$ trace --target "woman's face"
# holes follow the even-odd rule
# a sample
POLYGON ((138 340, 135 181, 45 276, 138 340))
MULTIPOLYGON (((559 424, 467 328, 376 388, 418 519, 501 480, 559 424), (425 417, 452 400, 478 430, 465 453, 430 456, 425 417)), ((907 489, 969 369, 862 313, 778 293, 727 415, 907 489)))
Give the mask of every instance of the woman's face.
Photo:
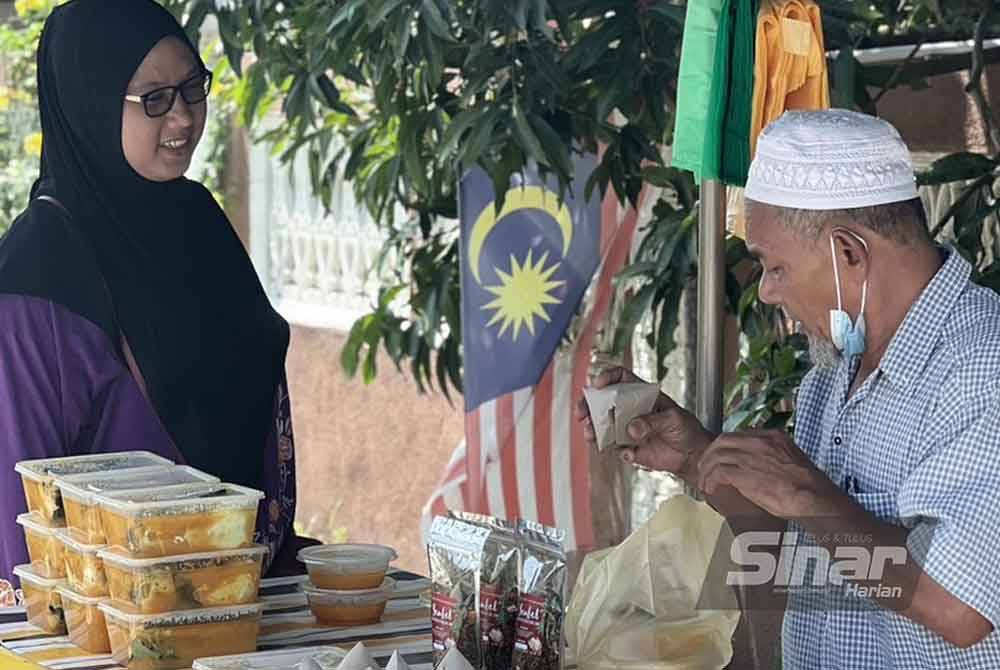
MULTIPOLYGON (((170 112, 152 119, 145 112, 143 104, 125 101, 122 128, 122 146, 126 160, 137 173, 148 180, 160 182, 173 180, 185 175, 205 126, 207 105, 204 101, 189 106, 179 93, 170 112)), ((164 86, 176 86, 201 73, 201 67, 188 47, 178 37, 170 36, 161 40, 147 55, 136 71, 127 89, 127 95, 141 96, 164 86)))

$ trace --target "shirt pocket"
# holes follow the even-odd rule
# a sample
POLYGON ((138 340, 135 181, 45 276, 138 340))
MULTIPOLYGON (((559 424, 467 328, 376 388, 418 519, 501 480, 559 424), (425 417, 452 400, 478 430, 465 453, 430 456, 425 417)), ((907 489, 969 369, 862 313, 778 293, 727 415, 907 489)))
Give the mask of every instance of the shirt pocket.
POLYGON ((862 507, 881 520, 899 526, 898 506, 897 502, 898 494, 892 491, 874 491, 872 492, 854 492, 849 495, 862 507))

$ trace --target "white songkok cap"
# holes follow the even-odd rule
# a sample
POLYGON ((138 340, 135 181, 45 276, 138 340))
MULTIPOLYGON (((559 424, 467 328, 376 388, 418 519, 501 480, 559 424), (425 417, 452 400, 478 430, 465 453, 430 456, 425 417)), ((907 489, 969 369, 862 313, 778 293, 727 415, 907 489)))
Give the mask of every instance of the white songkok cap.
POLYGON ((746 199, 777 206, 811 210, 847 209, 892 203, 917 198, 916 182, 909 152, 896 129, 886 121, 866 114, 840 109, 816 111, 788 111, 768 126, 759 137, 755 156, 750 167, 745 192, 746 199))

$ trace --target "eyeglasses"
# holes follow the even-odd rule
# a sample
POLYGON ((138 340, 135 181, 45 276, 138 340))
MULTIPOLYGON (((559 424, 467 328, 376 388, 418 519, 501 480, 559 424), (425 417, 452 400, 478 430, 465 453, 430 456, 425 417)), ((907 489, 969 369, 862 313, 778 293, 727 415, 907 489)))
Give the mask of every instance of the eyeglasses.
POLYGON ((178 92, 188 105, 198 104, 206 100, 211 89, 212 77, 212 72, 206 70, 175 86, 169 86, 158 88, 141 95, 126 95, 124 99, 129 102, 142 104, 147 115, 151 118, 161 117, 169 113, 175 103, 178 92))

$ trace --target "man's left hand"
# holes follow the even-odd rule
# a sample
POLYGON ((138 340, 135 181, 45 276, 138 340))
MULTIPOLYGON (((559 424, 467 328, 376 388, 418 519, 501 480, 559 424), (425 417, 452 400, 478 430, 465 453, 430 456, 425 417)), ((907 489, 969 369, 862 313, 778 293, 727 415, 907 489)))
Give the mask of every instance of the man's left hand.
POLYGON ((823 503, 844 496, 833 482, 809 460, 784 430, 749 430, 721 435, 707 447, 697 460, 698 488, 708 495, 712 495, 724 485, 733 486, 746 498, 775 516, 784 519, 801 518, 829 512, 831 506, 823 503))

